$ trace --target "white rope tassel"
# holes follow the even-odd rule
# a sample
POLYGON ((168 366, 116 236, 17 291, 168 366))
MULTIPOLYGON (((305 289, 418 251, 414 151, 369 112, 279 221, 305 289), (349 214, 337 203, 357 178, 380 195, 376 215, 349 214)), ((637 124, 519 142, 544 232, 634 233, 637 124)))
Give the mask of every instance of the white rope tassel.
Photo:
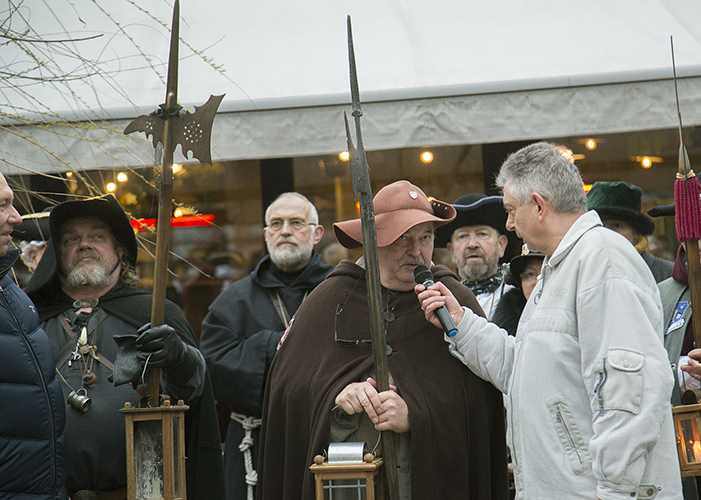
POLYGON ((246 474, 245 479, 248 486, 247 495, 247 500, 254 500, 253 488, 257 483, 257 472, 253 467, 251 449, 254 443, 251 431, 261 426, 261 419, 243 415, 232 412, 230 418, 242 425, 245 431, 245 435, 238 449, 243 453, 246 474))

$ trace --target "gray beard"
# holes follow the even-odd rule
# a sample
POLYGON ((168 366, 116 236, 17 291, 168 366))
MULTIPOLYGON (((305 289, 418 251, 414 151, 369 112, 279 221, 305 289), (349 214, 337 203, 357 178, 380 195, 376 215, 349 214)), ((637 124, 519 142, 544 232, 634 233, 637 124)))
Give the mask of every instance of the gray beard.
POLYGON ((282 269, 289 269, 291 270, 298 269, 304 266, 310 258, 313 250, 313 235, 307 244, 300 244, 292 249, 276 247, 268 248, 272 262, 278 267, 282 269))
POLYGON ((486 263, 474 263, 469 265, 467 264, 463 265, 460 270, 464 278, 471 281, 482 279, 486 278, 489 271, 489 265, 486 263))
POLYGON ((66 281, 71 287, 90 286, 108 286, 111 282, 111 277, 103 262, 101 262, 99 268, 85 268, 85 267, 72 270, 66 277, 66 281))

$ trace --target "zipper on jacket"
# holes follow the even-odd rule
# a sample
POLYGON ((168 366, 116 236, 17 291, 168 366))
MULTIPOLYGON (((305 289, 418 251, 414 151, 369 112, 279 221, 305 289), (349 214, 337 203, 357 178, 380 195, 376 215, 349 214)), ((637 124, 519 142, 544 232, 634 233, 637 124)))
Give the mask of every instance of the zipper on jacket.
POLYGON ((49 410, 51 423, 51 441, 53 458, 52 477, 52 489, 51 494, 53 497, 56 493, 56 474, 57 460, 55 418, 47 385, 45 380, 37 357, 31 345, 28 341, 20 323, 5 294, 4 288, 0 285, 0 295, 11 314, 17 326, 18 331, 24 340, 31 354, 37 369, 42 385, 49 410))
POLYGON ((603 387, 605 382, 607 378, 606 365, 606 357, 603 357, 602 370, 599 374, 599 380, 596 385, 594 389, 594 393, 597 394, 598 398, 600 416, 603 416, 604 410, 603 387))
POLYGON ((569 429, 566 422, 562 415, 559 404, 555 404, 556 415, 556 419, 559 424, 561 424, 566 434, 569 443, 576 454, 580 464, 583 464, 583 461, 572 437, 569 429))

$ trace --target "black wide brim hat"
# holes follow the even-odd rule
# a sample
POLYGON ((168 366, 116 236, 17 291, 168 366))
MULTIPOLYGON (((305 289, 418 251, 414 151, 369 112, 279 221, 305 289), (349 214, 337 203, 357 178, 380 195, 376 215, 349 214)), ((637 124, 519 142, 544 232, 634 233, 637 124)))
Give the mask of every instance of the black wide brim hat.
POLYGON ((613 182, 601 181, 594 184, 587 195, 588 210, 596 210, 602 220, 619 220, 628 224, 643 236, 651 235, 655 229, 654 221, 649 216, 642 212, 642 190, 637 186, 623 182, 613 182))
POLYGON ((66 201, 55 206, 49 217, 49 230, 50 238, 45 252, 25 290, 30 297, 39 291, 56 277, 57 265, 59 257, 56 245, 59 239, 61 226, 69 220, 78 217, 95 217, 108 225, 117 243, 126 249, 128 262, 135 267, 138 255, 138 249, 136 237, 128 217, 115 197, 111 194, 100 197, 80 200, 66 201))
POLYGON ((66 201, 55 206, 49 218, 49 226, 52 241, 56 242, 62 225, 69 220, 78 217, 95 217, 104 222, 110 229, 117 242, 127 250, 129 264, 136 266, 138 251, 136 236, 126 213, 113 195, 109 194, 104 196, 90 199, 66 201))
POLYGON ((50 236, 49 221, 50 212, 47 211, 23 215, 21 223, 13 228, 12 237, 20 241, 48 241, 50 236))
POLYGON ((436 233, 435 248, 445 248, 448 242, 450 242, 454 231, 464 226, 477 225, 486 225, 496 228, 500 233, 510 237, 510 232, 506 230, 507 213, 503 207, 503 196, 489 196, 479 193, 473 193, 464 195, 457 199, 453 205, 457 214, 454 220, 450 223, 436 229, 436 233))
POLYGON ((675 216, 675 203, 663 205, 656 206, 648 210, 647 213, 649 216, 654 218, 661 217, 675 216))
POLYGON ((504 280, 506 283, 521 289, 521 282, 520 275, 528 262, 532 260, 542 260, 545 258, 545 254, 538 252, 531 252, 526 254, 522 254, 515 257, 509 262, 507 274, 505 272, 504 280))

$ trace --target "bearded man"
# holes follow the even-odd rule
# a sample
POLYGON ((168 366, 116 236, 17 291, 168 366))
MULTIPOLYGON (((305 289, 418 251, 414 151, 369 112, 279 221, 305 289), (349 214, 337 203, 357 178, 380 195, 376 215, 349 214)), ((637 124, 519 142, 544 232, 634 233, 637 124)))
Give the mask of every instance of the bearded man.
POLYGON ((127 498, 125 418, 119 411, 127 401, 137 408, 144 393, 138 381, 145 366, 161 368, 161 391, 175 401, 183 399, 190 408, 185 415, 187 497, 193 499, 222 498, 224 487, 221 454, 214 399, 203 356, 197 348, 195 335, 180 309, 170 301, 166 301, 165 324, 150 328, 152 297, 150 292, 138 289, 139 279, 135 269, 137 258, 137 241, 127 215, 112 194, 99 198, 64 202, 56 206, 49 217, 50 242, 27 287, 27 293, 36 304, 42 326, 48 335, 56 362, 57 373, 70 403, 66 411, 66 438, 68 453, 68 494, 75 500, 98 499, 122 500, 127 498), (130 377, 122 369, 118 356, 131 352, 132 369, 130 377))
MULTIPOLYGON (((443 332, 427 323, 412 291, 415 285, 414 271, 419 265, 430 266, 434 243, 434 228, 452 221, 456 211, 448 204, 428 197, 419 187, 401 179, 380 189, 373 200, 388 369, 390 373, 390 390, 377 392, 371 343, 364 255, 354 263, 344 259, 300 307, 271 368, 266 387, 259 466, 260 470, 258 500, 293 500, 314 498, 315 480, 308 466, 332 443, 364 441, 368 452, 376 449, 379 431, 393 431, 400 500, 447 499, 508 500, 503 404, 501 395, 453 357, 442 340, 443 332)), ((472 293, 443 265, 431 268, 436 282, 444 283, 481 316, 482 312, 472 293)), ((362 224, 360 218, 334 224, 335 237, 346 249, 362 247, 362 224)))
POLYGON ((436 248, 443 247, 447 248, 462 283, 468 287, 476 297, 489 321, 492 317, 502 296, 514 287, 505 283, 503 271, 498 261, 504 256, 508 243, 506 224, 506 212, 503 207, 502 196, 489 196, 479 193, 462 195, 453 205, 457 213, 455 220, 436 229, 436 248))
POLYGON ((256 475, 253 465, 257 462, 262 399, 268 370, 285 329, 306 296, 323 280, 334 267, 322 262, 320 255, 314 252, 314 247, 322 238, 325 229, 319 223, 317 210, 309 200, 299 193, 289 192, 279 196, 266 210, 264 235, 269 255, 263 258, 250 275, 232 284, 211 305, 202 325, 201 347, 211 373, 217 399, 228 403, 232 411, 227 433, 224 455, 226 478, 226 499, 231 500, 253 498, 256 475))

